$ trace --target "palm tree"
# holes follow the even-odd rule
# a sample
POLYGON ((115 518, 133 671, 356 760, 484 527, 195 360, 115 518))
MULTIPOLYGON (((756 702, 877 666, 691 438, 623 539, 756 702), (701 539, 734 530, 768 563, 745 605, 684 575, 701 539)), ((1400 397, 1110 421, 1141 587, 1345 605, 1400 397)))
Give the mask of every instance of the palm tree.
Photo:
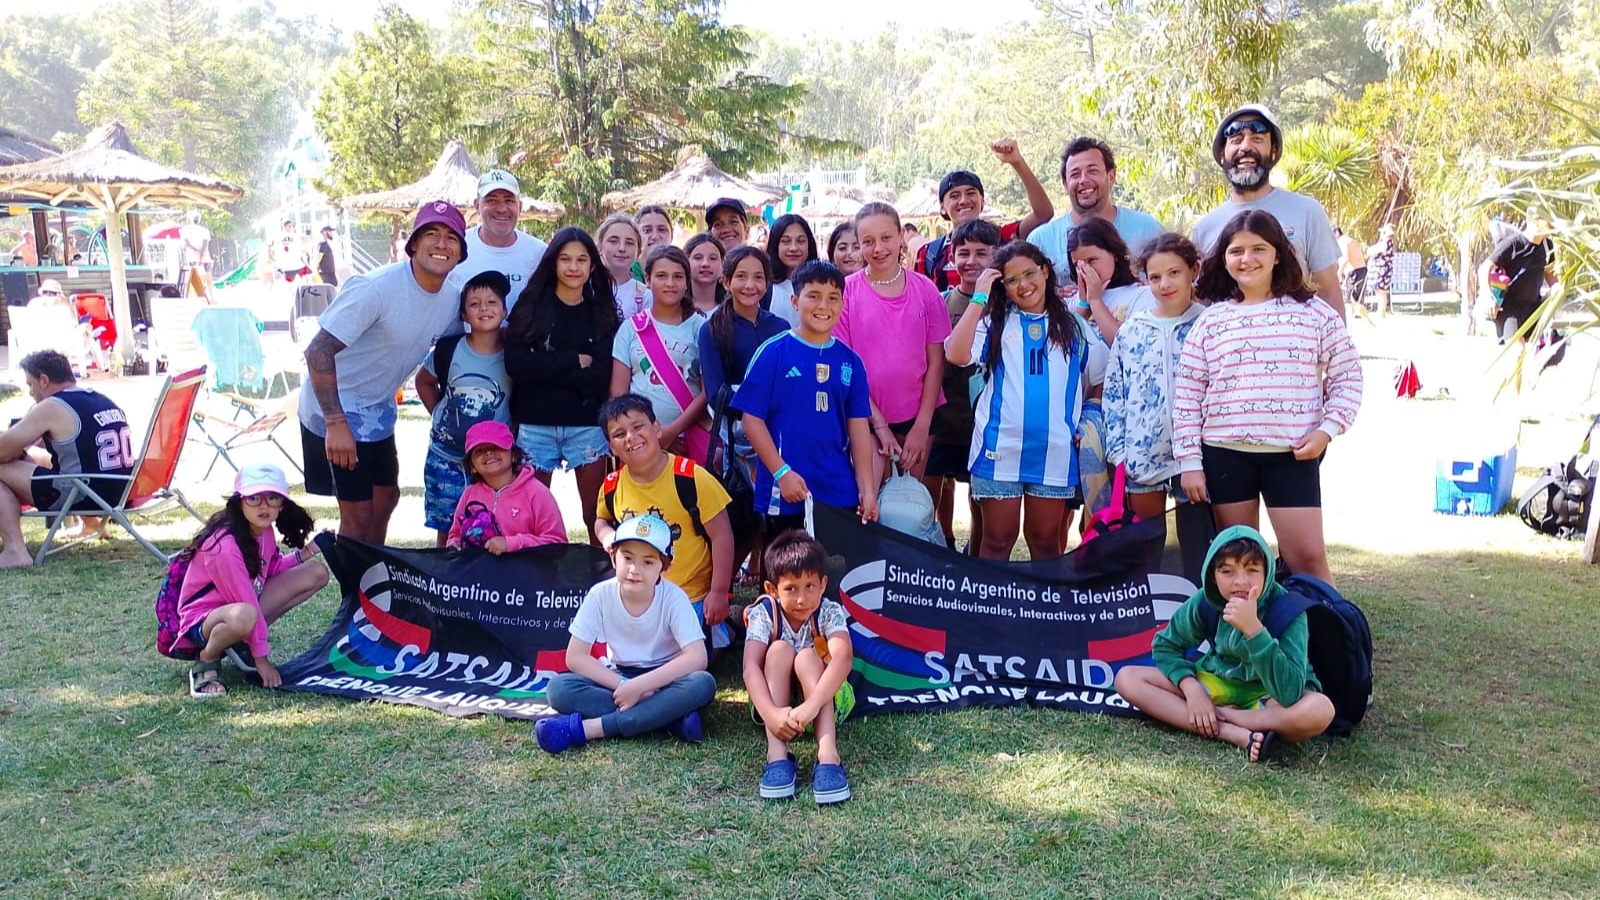
POLYGON ((1289 129, 1284 136, 1284 154, 1278 166, 1287 178, 1287 189, 1313 196, 1322 203, 1332 220, 1342 224, 1346 231, 1370 236, 1376 233, 1387 197, 1384 179, 1378 165, 1378 148, 1369 140, 1346 128, 1324 124, 1311 124, 1289 129))

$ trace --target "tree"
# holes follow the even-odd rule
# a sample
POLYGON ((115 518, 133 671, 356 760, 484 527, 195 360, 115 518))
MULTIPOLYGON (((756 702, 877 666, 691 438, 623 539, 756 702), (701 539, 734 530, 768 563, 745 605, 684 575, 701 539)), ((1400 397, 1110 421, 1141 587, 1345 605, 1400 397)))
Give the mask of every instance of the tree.
POLYGON ((492 157, 532 171, 544 196, 565 203, 581 220, 598 218, 600 193, 657 177, 671 166, 678 148, 698 143, 719 167, 739 174, 778 161, 780 123, 796 113, 804 91, 741 70, 750 56, 744 49, 745 33, 718 22, 719 0, 479 0, 479 75, 485 87, 471 143, 492 157))
POLYGON ((107 57, 109 50, 88 19, 62 15, 18 15, 6 17, 0 36, 0 97, 8 98, 0 120, 23 132, 47 140, 63 134, 75 134, 82 130, 77 114, 77 97, 95 67, 107 57))
POLYGON ((1367 136, 1339 126, 1315 124, 1286 130, 1284 152, 1278 168, 1287 177, 1287 189, 1313 196, 1322 203, 1332 220, 1354 235, 1373 237, 1387 197, 1379 167, 1375 143, 1367 136))
POLYGON ((435 54, 427 28, 394 6, 383 7, 373 32, 355 35, 353 50, 336 66, 313 112, 314 122, 326 142, 330 157, 319 189, 333 197, 394 188, 424 176, 449 140, 461 135, 466 125, 465 89, 470 89, 470 74, 464 58, 435 54))

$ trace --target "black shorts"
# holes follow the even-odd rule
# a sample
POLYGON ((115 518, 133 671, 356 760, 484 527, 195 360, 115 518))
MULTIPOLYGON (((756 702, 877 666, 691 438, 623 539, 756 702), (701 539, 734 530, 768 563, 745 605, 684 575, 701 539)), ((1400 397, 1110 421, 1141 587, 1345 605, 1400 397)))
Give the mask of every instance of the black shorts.
POLYGON ((1298 460, 1291 451, 1253 452, 1202 444, 1202 458, 1207 487, 1212 505, 1255 501, 1259 498, 1270 508, 1321 508, 1320 459, 1298 460))
POLYGON ((334 496, 340 501, 363 502, 372 501, 375 487, 398 487, 398 459, 396 442, 392 435, 378 442, 356 442, 357 464, 353 470, 333 466, 326 456, 325 439, 312 432, 302 423, 300 428, 303 452, 306 490, 311 495, 334 496))
MULTIPOLYGON (((35 466, 30 487, 32 507, 41 511, 59 511, 72 487, 70 482, 43 480, 47 476, 59 474, 56 470, 45 467, 35 466)), ((90 479, 89 486, 110 505, 117 504, 126 488, 126 483, 118 481, 107 482, 90 479)), ((91 499, 80 494, 72 509, 64 511, 74 514, 96 516, 106 516, 105 510, 91 499)))
POLYGON ((970 448, 964 445, 934 442, 930 447, 924 474, 928 477, 950 478, 966 484, 970 481, 970 473, 968 463, 970 448))

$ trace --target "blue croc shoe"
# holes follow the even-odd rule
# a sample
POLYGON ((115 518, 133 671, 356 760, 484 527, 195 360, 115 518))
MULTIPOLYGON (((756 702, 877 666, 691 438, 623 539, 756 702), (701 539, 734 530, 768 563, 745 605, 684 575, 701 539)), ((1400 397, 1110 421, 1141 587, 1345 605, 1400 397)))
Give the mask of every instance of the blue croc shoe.
POLYGON ((815 801, 820 805, 827 805, 839 803, 849 800, 852 795, 843 765, 818 763, 814 768, 813 773, 812 791, 815 801))
POLYGON ((760 796, 764 799, 789 799, 795 796, 796 788, 797 767, 794 755, 790 753, 786 759, 766 763, 760 783, 760 796))
POLYGON ((666 726, 668 733, 683 741, 691 743, 700 743, 704 737, 703 727, 698 711, 691 711, 680 719, 666 726))
POLYGON ((538 720, 534 727, 537 742, 542 749, 555 755, 570 748, 584 746, 587 741, 583 728, 583 721, 580 714, 572 713, 538 720))

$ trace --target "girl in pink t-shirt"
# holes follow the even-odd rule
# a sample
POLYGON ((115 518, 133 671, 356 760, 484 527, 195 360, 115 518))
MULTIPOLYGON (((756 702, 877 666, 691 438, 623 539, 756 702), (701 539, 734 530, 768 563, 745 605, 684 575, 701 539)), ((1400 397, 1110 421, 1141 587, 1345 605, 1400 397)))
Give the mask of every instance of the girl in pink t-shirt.
POLYGON ((305 543, 313 528, 312 516, 288 498, 287 478, 277 466, 262 464, 243 467, 235 478, 235 490, 223 509, 212 516, 179 556, 189 564, 181 585, 178 606, 180 640, 201 648, 189 675, 191 697, 210 698, 228 693, 220 678, 220 661, 225 653, 243 670, 256 672, 265 687, 277 687, 282 679, 269 659, 268 626, 287 611, 300 604, 328 583, 328 570, 310 561, 320 553, 316 545, 305 543), (288 557, 280 553, 276 537, 280 532, 288 545, 301 549, 288 557))
POLYGON ((940 389, 944 362, 943 342, 951 330, 946 304, 931 280, 902 266, 903 236, 899 215, 889 204, 875 202, 864 205, 855 217, 855 228, 865 267, 846 279, 843 308, 833 335, 859 354, 867 371, 872 411, 871 423, 881 462, 898 453, 901 467, 921 479, 930 446, 929 433, 933 412, 944 400, 940 389))

